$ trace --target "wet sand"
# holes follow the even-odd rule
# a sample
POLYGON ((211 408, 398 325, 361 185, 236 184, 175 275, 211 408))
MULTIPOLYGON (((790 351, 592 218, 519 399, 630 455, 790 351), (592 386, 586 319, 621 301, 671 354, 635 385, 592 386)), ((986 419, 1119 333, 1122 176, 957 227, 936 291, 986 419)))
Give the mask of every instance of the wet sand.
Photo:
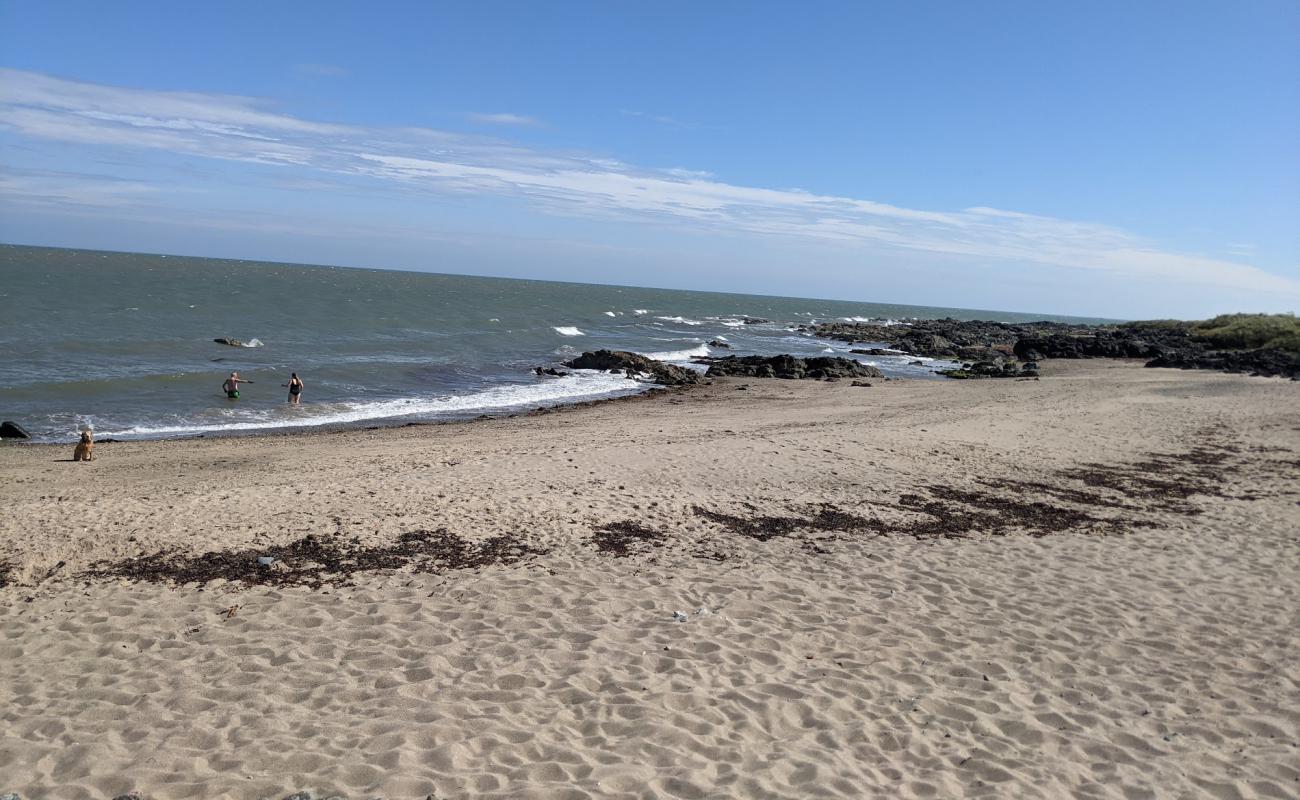
POLYGON ((1300 383, 1109 362, 1047 362, 1040 381, 822 383, 735 379, 655 398, 468 424, 278 436, 97 445, 94 463, 70 463, 72 446, 0 447, 0 553, 9 585, 0 589, 0 789, 31 798, 101 798, 135 789, 153 798, 278 798, 306 789, 321 797, 1294 797, 1300 790, 1300 600, 1300 383))

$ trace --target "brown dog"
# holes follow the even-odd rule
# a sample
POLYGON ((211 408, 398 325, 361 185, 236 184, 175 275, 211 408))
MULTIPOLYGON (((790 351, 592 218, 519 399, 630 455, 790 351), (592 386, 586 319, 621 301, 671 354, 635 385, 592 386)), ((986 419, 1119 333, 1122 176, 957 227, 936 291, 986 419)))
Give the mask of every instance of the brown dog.
POLYGON ((93 434, 89 431, 83 431, 80 436, 80 442, 75 446, 73 461, 89 461, 93 460, 93 434))

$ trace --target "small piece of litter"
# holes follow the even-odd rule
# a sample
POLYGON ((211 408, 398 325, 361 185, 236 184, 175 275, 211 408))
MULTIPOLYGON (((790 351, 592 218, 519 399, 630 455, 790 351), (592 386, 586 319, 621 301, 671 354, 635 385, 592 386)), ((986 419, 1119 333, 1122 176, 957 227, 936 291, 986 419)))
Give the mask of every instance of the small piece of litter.
POLYGON ((687 614, 681 611, 674 611, 674 619, 679 622, 685 622, 688 618, 687 614))

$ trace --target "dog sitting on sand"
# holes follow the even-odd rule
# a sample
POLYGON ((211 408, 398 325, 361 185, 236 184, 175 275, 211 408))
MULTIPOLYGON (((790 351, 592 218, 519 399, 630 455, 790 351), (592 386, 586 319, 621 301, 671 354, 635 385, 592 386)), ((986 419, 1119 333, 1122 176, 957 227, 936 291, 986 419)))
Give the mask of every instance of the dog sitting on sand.
POLYGON ((93 460, 93 449, 94 445, 92 432, 87 430, 81 432, 79 443, 75 446, 73 461, 89 461, 93 460))

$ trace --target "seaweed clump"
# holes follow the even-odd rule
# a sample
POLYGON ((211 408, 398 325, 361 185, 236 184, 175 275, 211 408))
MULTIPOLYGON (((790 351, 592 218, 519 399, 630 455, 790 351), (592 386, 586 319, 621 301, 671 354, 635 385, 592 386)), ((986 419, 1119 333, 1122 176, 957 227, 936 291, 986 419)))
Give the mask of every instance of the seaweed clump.
POLYGON ((624 520, 607 524, 599 528, 593 533, 592 540, 599 552, 621 558, 633 555, 646 545, 661 546, 665 537, 663 533, 649 528, 632 520, 624 520))
POLYGON ((405 532, 390 544, 367 546, 333 537, 323 538, 310 534, 287 544, 228 551, 212 551, 193 556, 170 550, 116 561, 97 562, 84 576, 92 578, 116 578, 157 583, 204 583, 220 579, 254 585, 319 587, 327 582, 346 582, 356 573, 406 568, 425 573, 512 564, 548 552, 526 544, 516 536, 502 535, 471 542, 443 529, 405 532))

